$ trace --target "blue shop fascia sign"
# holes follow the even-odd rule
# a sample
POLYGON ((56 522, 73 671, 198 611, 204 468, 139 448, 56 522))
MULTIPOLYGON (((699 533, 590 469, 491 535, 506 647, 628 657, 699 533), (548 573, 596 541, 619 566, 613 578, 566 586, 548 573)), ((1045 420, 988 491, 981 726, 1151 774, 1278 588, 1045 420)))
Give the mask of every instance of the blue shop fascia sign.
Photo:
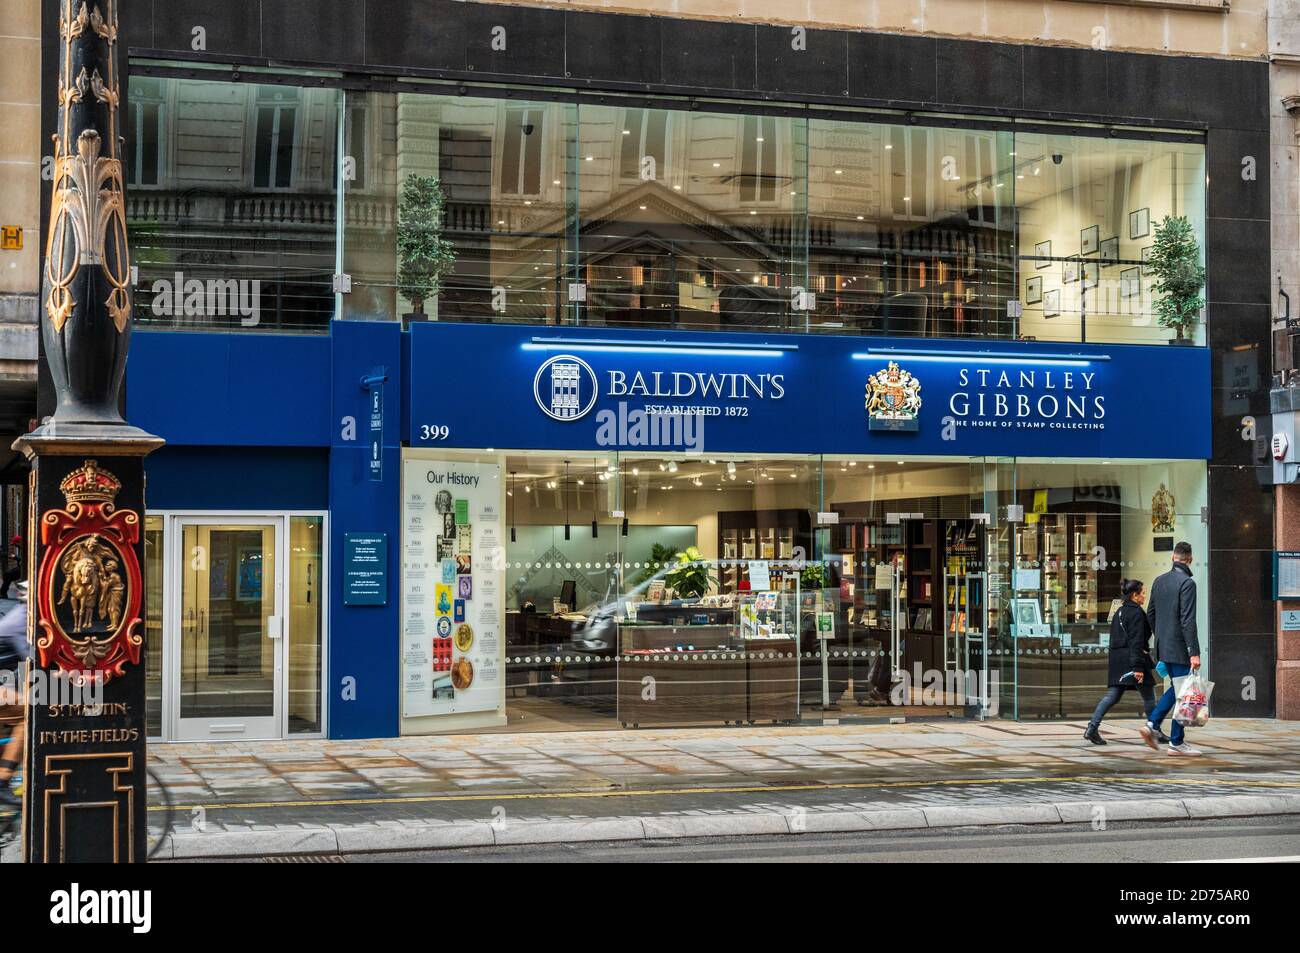
POLYGON ((725 453, 812 453, 1202 459, 1210 456, 1210 355, 1202 348, 869 338, 822 335, 765 335, 429 324, 413 327, 408 356, 410 446, 555 450, 654 449, 725 453))

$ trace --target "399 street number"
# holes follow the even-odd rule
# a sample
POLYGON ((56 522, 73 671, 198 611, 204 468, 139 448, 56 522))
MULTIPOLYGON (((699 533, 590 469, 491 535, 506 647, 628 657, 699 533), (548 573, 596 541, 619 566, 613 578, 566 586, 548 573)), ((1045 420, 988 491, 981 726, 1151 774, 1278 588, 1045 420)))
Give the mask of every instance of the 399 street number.
POLYGON ((426 424, 421 426, 420 431, 422 440, 446 440, 449 435, 449 425, 430 425, 426 424))

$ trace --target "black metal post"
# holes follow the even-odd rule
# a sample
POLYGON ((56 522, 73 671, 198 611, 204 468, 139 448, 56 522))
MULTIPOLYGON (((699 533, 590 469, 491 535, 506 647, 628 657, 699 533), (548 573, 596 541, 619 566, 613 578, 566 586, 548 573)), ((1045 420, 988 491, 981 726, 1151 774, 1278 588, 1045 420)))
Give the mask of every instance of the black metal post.
POLYGON ((143 557, 144 457, 163 441, 125 423, 118 409, 131 330, 131 287, 122 160, 118 0, 61 0, 59 19, 58 130, 54 138, 54 175, 44 267, 42 336, 57 399, 56 411, 43 425, 14 443, 32 460, 30 541, 29 632, 36 653, 28 670, 24 810, 24 860, 32 862, 143 862, 147 855, 143 557))

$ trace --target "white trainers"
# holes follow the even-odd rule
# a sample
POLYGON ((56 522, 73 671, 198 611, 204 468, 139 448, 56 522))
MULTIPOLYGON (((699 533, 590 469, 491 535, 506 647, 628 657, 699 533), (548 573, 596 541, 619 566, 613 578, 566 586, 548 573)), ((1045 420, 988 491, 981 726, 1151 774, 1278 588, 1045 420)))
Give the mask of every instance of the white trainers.
POLYGON ((1191 757, 1201 756, 1202 752, 1185 743, 1181 745, 1169 744, 1167 751, 1169 755, 1191 757))
POLYGON ((1159 748, 1154 730, 1149 723, 1139 728, 1140 735, 1145 743, 1154 750, 1158 752, 1159 748))

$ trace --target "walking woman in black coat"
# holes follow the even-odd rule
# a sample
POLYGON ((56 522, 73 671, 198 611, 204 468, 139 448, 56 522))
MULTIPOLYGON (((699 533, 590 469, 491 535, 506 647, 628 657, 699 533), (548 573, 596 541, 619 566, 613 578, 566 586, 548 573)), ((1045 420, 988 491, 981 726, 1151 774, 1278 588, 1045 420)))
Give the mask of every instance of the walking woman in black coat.
POLYGON ((1146 597, 1142 581, 1126 579, 1121 582, 1122 603, 1112 618, 1109 644, 1108 691, 1099 703, 1083 737, 1097 746, 1106 744, 1099 731, 1102 720, 1106 714, 1120 699, 1127 690, 1135 688, 1141 695, 1145 715, 1149 716, 1154 707, 1154 663, 1148 647, 1152 631, 1143 607, 1146 597))

